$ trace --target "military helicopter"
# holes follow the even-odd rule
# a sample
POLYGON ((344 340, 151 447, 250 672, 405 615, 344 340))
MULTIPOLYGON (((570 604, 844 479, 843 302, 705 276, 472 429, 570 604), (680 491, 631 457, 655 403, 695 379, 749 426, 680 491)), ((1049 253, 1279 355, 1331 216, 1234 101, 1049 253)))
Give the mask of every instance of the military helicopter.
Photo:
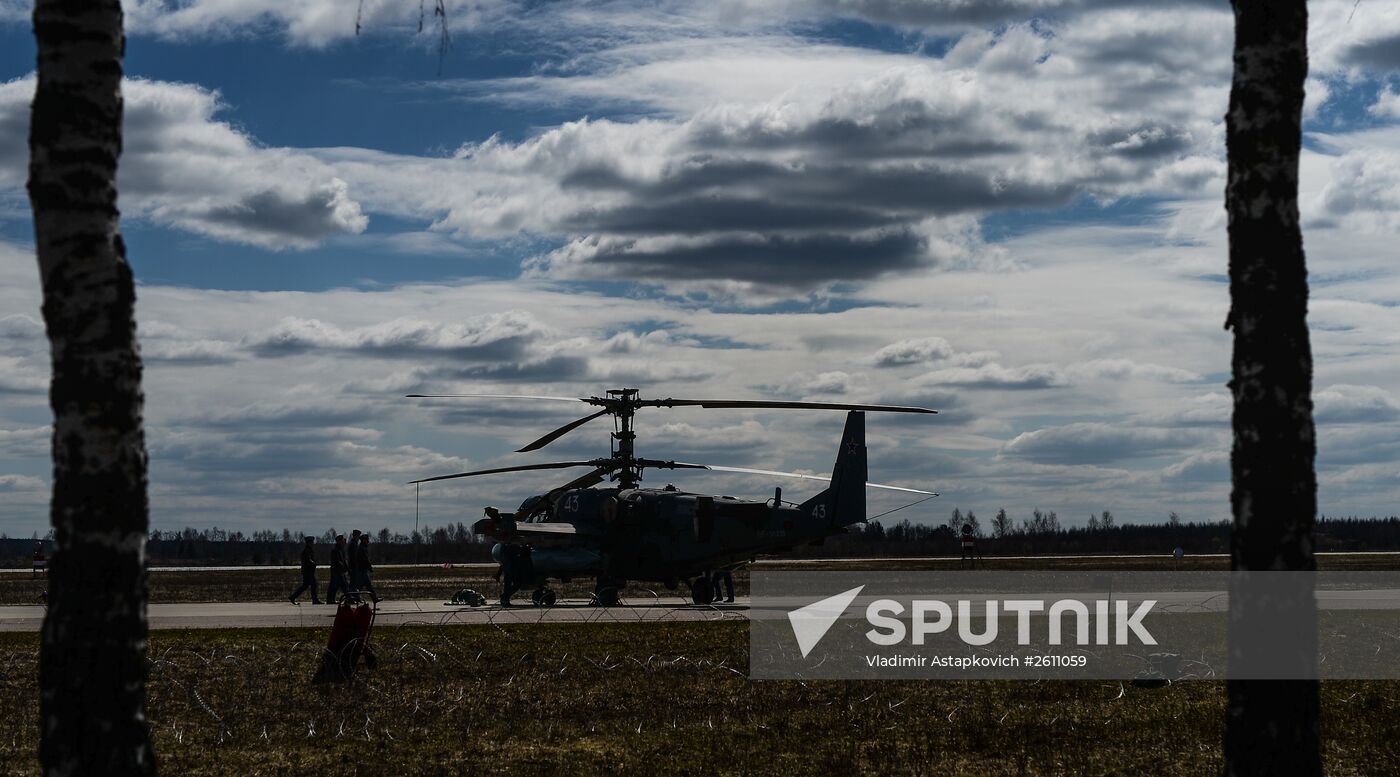
POLYGON ((615 606, 627 581, 658 582, 675 591, 684 580, 696 605, 712 602, 711 572, 737 568, 757 557, 789 551, 801 544, 817 544, 853 524, 866 522, 865 488, 870 487, 935 497, 936 492, 866 482, 865 412, 932 414, 938 411, 919 407, 817 402, 749 400, 643 399, 638 389, 624 388, 585 398, 492 394, 406 395, 410 398, 530 399, 582 402, 601 409, 541 436, 516 452, 534 452, 603 415, 615 418, 609 457, 586 460, 529 464, 442 475, 409 482, 415 484, 495 474, 581 467, 591 471, 547 492, 527 498, 513 513, 487 507, 472 531, 497 541, 491 552, 504 574, 502 604, 508 605, 513 591, 534 585, 533 604, 551 606, 557 598, 548 581, 595 577, 594 600, 601 606, 615 606), (671 485, 659 489, 639 486, 646 469, 692 469, 824 480, 814 475, 636 457, 634 415, 639 409, 674 407, 848 410, 832 474, 825 489, 800 503, 784 501, 781 487, 766 501, 684 492, 671 485), (594 488, 607 479, 616 485, 594 488))

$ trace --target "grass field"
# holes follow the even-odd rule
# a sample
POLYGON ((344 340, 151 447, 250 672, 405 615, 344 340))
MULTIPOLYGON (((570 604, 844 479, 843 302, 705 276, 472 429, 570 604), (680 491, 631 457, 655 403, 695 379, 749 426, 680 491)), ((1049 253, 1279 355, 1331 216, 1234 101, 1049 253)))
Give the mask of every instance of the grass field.
MULTIPOLYGON (((301 582, 297 570, 253 569, 229 570, 212 569, 199 571, 153 571, 147 579, 151 602, 281 601, 301 582)), ((483 565, 446 569, 438 567, 383 567, 373 577, 380 595, 390 600, 450 598, 452 593, 467 586, 493 598, 499 594, 499 584, 483 565)), ((1177 567, 1170 557, 1113 557, 985 559, 985 568, 993 570, 1170 570, 1177 567)), ((861 559, 820 561, 819 566, 807 561, 762 561, 762 569, 814 569, 832 570, 893 568, 904 570, 931 569, 958 569, 958 559, 881 560, 861 559)), ((1321 570, 1400 570, 1400 555, 1377 554, 1318 555, 1321 570)), ((0 575, 0 605, 39 603, 45 580, 22 573, 0 575)), ((1183 570, 1228 570, 1225 557, 1186 557, 1178 567, 1183 570)), ((554 584, 565 597, 588 597, 593 582, 581 580, 566 585, 554 584)), ((743 596, 748 590, 747 572, 735 574, 736 592, 743 596)), ((631 597, 647 598, 635 584, 625 592, 631 597)), ((324 568, 319 573, 320 588, 324 592, 328 574, 324 568)), ((529 601, 527 590, 519 601, 529 601)))
MULTIPOLYGON (((347 684, 310 685, 326 631, 278 629, 151 633, 148 717, 164 774, 540 774, 1202 774, 1220 771, 1224 684, 1201 681, 1148 690, 1106 681, 1066 682, 750 682, 747 673, 747 623, 638 623, 381 627, 374 637, 384 663, 347 684)), ((1324 744, 1329 775, 1400 774, 1400 682, 1324 682, 1324 744)), ((35 754, 38 734, 37 634, 0 633, 0 773, 39 774, 35 754)), ((150 576, 152 601, 246 601, 280 599, 296 580, 293 570, 157 572, 150 576)), ((381 593, 390 598, 440 598, 465 585, 494 596, 498 585, 481 569, 394 568, 377 575, 381 593)), ((989 569, 1163 569, 1166 559, 988 560, 989 569)), ((1396 556, 1323 556, 1324 569, 1395 569, 1396 556)), ((24 576, 0 576, 0 603, 30 602, 41 584, 24 576)), ((834 562, 822 568, 950 568, 947 561, 834 562)), ((1182 568, 1222 569, 1223 559, 1195 559, 1182 568)), ((736 586, 744 593, 748 576, 739 574, 736 586)))
MULTIPOLYGON (((1206 774, 1219 769, 1224 685, 1197 681, 1150 691, 1113 682, 748 682, 746 625, 730 623, 608 624, 587 629, 550 623, 518 627, 395 627, 374 634, 384 660, 375 672, 361 672, 349 685, 313 686, 309 682, 325 634, 301 630, 159 631, 151 636, 150 722, 161 767, 168 774, 397 774, 714 774, 1206 774)), ((1324 734, 1329 774, 1375 774, 1400 772, 1400 687, 1391 683, 1324 683, 1324 734)), ((37 636, 0 633, 0 744, 8 774, 39 774, 34 754, 38 733, 37 636)))
MULTIPOLYGON (((746 677, 746 624, 726 622, 577 626, 543 624, 506 628, 462 626, 382 628, 375 635, 384 663, 345 685, 313 686, 309 683, 325 633, 297 630, 158 632, 152 634, 148 711, 161 768, 165 774, 613 774, 1205 774, 1219 771, 1224 685, 1197 681, 1151 691, 1113 682, 750 682, 746 677)), ((1324 733, 1329 775, 1400 773, 1400 685, 1376 682, 1324 683, 1324 733)), ((37 774, 37 635, 0 633, 0 759, 6 774, 37 774)))

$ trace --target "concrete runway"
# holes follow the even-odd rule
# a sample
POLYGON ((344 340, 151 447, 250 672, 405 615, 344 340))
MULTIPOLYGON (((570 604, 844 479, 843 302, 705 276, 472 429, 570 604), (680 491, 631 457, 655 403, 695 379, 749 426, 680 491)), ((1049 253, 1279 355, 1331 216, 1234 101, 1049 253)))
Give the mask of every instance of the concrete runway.
MULTIPOLYGON (((411 624, 440 624, 623 623, 741 619, 784 620, 789 612, 811 603, 810 597, 768 599, 761 608, 751 610, 749 597, 736 597, 736 603, 696 606, 678 596, 656 597, 637 595, 614 607, 593 607, 586 599, 566 600, 551 608, 538 608, 526 604, 514 607, 445 605, 442 600, 382 601, 376 622, 380 626, 411 624)), ((325 605, 255 602, 237 603, 174 603, 149 605, 150 629, 270 628, 279 627, 329 628, 337 608, 325 605)), ((1145 599, 1155 599, 1158 613, 1222 612, 1228 609, 1229 597, 1225 591, 1163 591, 1117 594, 1112 597, 1135 605, 1145 599)), ((1400 610, 1400 589, 1371 590, 1318 590, 1317 599, 1320 610, 1400 610)), ((0 606, 0 631, 38 632, 45 611, 43 606, 0 606)), ((980 613, 981 602, 1002 595, 942 593, 938 598, 949 601, 967 598, 980 613)), ((876 597, 859 597, 842 617, 863 617, 864 607, 876 597)), ((1104 594, 1059 592, 1055 598, 1073 597, 1090 601, 1104 594)))
MULTIPOLYGON (((653 598, 648 597, 628 597, 626 605, 605 608, 592 606, 585 600, 566 600, 551 608, 537 608, 527 605, 504 608, 494 605, 475 608, 457 605, 445 605, 442 600, 402 601, 382 601, 376 621, 377 626, 412 624, 509 624, 551 622, 565 623, 699 621, 745 618, 748 608, 748 597, 739 597, 734 604, 696 606, 676 597, 653 598)), ((152 630, 177 629, 306 627, 329 628, 335 615, 336 607, 306 603, 296 606, 284 601, 280 603, 255 602, 241 603, 173 603, 148 605, 149 626, 152 630)), ((0 631, 34 632, 40 629, 45 608, 41 606, 0 606, 0 631)))
MULTIPOLYGON (((906 562, 960 564, 962 560, 957 556, 926 556, 922 557, 870 557, 791 559, 763 559, 748 565, 750 569, 762 570, 766 568, 782 569, 876 563, 884 564, 906 562)), ((1173 558, 1170 553, 1155 554, 1094 554, 1072 555, 1006 555, 988 556, 987 560, 1049 561, 1084 560, 1129 560, 1152 559, 1168 562, 1173 558)), ((168 572, 230 572, 235 571, 300 570, 298 565, 251 565, 225 566, 152 566, 147 570, 153 574, 168 572)), ((1326 551, 1315 554, 1320 557, 1341 557, 1364 556, 1389 557, 1400 556, 1400 551, 1326 551)), ((454 571, 492 573, 498 566, 493 562, 452 563, 449 568, 454 571)), ((445 565, 436 563, 413 564, 375 564, 375 569, 406 569, 410 568, 443 569, 445 565)), ((32 570, 28 567, 0 568, 0 575, 32 575, 32 570)), ((1190 554, 1189 558, 1227 559, 1229 554, 1209 553, 1205 554, 1190 554)))
MULTIPOLYGON (((300 565, 207 565, 205 566, 150 566, 147 571, 153 574, 172 572, 225 572, 248 571, 299 571, 300 565)), ((375 569, 414 569, 412 568, 476 572, 492 572, 499 566, 493 562, 468 562, 446 565, 438 563, 400 564, 374 564, 375 569)), ((32 575, 32 567, 15 567, 11 568, 0 568, 0 574, 25 574, 32 575)), ((323 563, 320 568, 326 568, 323 563)))

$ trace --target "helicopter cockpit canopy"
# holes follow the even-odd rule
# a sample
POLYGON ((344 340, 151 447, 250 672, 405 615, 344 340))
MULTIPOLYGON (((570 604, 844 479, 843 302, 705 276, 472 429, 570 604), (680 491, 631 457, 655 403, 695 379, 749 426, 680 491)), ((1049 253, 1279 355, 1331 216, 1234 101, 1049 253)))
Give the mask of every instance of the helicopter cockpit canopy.
MULTIPOLYGON (((531 515, 540 504, 545 499, 545 495, 532 495, 524 500, 516 511, 518 515, 526 516, 531 515)), ((541 521, 546 519, 547 514, 533 517, 533 521, 541 521)))

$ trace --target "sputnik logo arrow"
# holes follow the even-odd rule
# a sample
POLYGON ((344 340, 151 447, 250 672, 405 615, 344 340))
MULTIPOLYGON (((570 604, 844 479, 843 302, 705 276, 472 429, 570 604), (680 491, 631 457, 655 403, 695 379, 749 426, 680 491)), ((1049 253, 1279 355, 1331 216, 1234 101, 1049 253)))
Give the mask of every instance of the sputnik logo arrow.
POLYGON ((788 617, 804 659, 840 617, 864 587, 864 585, 821 600, 788 613, 788 617))

